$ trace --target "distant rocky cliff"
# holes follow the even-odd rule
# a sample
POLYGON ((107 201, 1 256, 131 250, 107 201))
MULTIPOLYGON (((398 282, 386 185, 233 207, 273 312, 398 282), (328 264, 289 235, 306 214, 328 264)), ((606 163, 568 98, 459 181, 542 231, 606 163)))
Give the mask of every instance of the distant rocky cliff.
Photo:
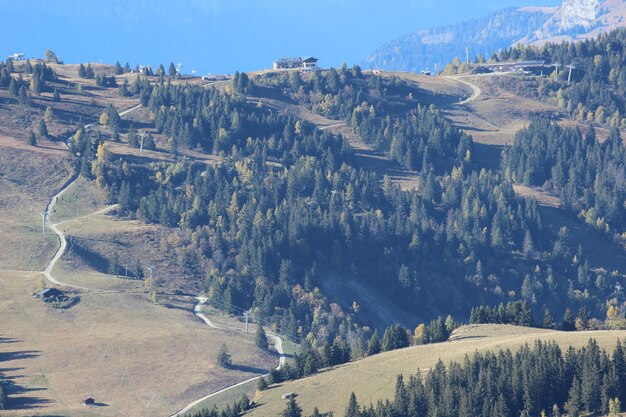
POLYGON ((570 35, 579 32, 583 33, 588 31, 594 27, 600 14, 600 0, 564 0, 564 2, 546 23, 527 38, 530 41, 535 41, 542 40, 565 34, 570 35))

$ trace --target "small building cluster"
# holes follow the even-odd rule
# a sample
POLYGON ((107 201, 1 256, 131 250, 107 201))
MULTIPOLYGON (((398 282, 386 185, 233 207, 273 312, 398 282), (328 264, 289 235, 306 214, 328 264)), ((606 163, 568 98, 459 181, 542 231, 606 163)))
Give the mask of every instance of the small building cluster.
POLYGON ((13 54, 8 56, 8 59, 15 61, 20 61, 24 59, 25 58, 25 54, 23 53, 15 53, 13 54))
POLYGON ((290 57, 286 58, 281 58, 274 61, 273 65, 273 69, 277 70, 292 69, 300 69, 301 72, 315 72, 318 68, 317 63, 319 59, 312 57, 290 57))
POLYGON ((479 69, 483 69, 483 72, 501 73, 528 73, 537 72, 544 68, 545 61, 518 61, 516 62, 504 62, 496 63, 480 64, 477 66, 479 69))

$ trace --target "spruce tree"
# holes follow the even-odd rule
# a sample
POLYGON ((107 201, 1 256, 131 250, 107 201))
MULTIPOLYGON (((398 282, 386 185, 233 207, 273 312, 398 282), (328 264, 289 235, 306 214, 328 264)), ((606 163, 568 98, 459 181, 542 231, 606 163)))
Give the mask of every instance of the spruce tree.
POLYGON ((18 98, 18 102, 22 105, 27 107, 30 103, 30 98, 28 94, 24 85, 22 85, 19 89, 18 98))
POLYGON ((17 97, 18 97, 19 91, 18 85, 14 78, 12 76, 9 85, 9 91, 12 96, 17 97))
POLYGON ((368 342, 367 353, 368 356, 374 355, 380 353, 381 349, 380 339, 379 338, 378 332, 379 331, 375 330, 368 342))
POLYGON ((45 139, 46 138, 47 138, 49 133, 48 132, 47 126, 44 119, 40 119, 38 126, 38 132, 40 137, 45 139))
POLYGON ((352 392, 344 416, 347 417, 359 417, 360 413, 359 411, 359 407, 356 396, 354 392, 352 392))
POLYGON ((31 130, 30 129, 27 139, 28 143, 32 146, 36 146, 37 144, 37 139, 35 133, 31 130))
POLYGON ((257 390, 262 391, 266 390, 268 387, 268 383, 264 377, 260 377, 257 382, 257 390))
POLYGON ((302 411, 301 407, 297 404, 295 397, 292 395, 289 399, 289 401, 286 406, 286 407, 283 411, 282 416, 285 417, 301 417, 302 415, 302 411))
POLYGON ((569 308, 568 307, 565 311, 563 318, 561 327, 563 331, 571 331, 575 330, 575 321, 569 308))
POLYGON ((61 101, 61 97, 58 88, 55 88, 53 94, 53 101, 55 102, 59 102, 61 101))
POLYGON ((555 327, 555 323, 553 318, 552 317, 548 308, 545 308, 544 310, 543 327, 547 329, 554 329, 555 327))
POLYGON ((221 367, 226 368, 230 368, 232 365, 232 360, 227 347, 225 344, 222 344, 218 353, 217 358, 217 362, 221 367))
POLYGON ((266 333, 265 332, 262 325, 258 323, 257 328, 257 330, 255 336, 255 343, 258 348, 264 350, 268 350, 269 346, 266 333))
POLYGON ((580 414, 583 408, 582 404, 580 384, 578 378, 575 376, 572 385, 569 391, 568 403, 567 404, 569 413, 567 417, 580 417, 580 414))

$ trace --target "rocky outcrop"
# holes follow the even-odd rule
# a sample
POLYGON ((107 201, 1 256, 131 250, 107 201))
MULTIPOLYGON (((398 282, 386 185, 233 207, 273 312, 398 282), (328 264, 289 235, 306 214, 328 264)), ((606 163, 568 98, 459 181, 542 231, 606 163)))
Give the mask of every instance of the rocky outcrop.
POLYGON ((598 25, 598 19, 602 13, 601 0, 564 0, 562 4, 549 20, 528 39, 531 41, 538 41, 563 35, 573 35, 590 31, 598 25))
POLYGON ((578 26, 582 26, 588 28, 591 24, 592 26, 599 15, 600 9, 600 0, 564 0, 563 4, 558 12, 554 15, 554 22, 558 25, 558 29, 564 31, 578 26))

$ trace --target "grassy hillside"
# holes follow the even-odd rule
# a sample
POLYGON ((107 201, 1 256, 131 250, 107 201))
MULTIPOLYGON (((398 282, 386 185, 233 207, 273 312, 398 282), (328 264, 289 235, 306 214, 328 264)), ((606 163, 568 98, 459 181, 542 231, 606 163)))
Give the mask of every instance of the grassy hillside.
POLYGON ((284 394, 292 392, 297 394, 297 402, 303 409, 303 415, 311 414, 316 405, 321 412, 332 412, 336 415, 342 415, 347 405, 350 393, 354 391, 361 404, 375 403, 379 400, 393 397, 396 378, 400 373, 408 377, 418 369, 426 371, 435 365, 440 358, 445 363, 452 361, 463 361, 465 355, 471 355, 475 352, 495 351, 501 349, 515 350, 526 343, 533 345, 535 340, 554 341, 565 349, 569 346, 580 347, 586 344, 589 338, 595 338, 604 349, 612 350, 617 340, 626 337, 626 331, 580 332, 564 332, 500 325, 475 325, 458 328, 453 334, 450 341, 438 344, 418 346, 384 353, 324 371, 317 375, 304 379, 281 384, 259 394, 254 401, 259 405, 247 414, 251 416, 264 416, 279 415, 285 407, 285 400, 280 397, 284 394))
POLYGON ((122 293, 110 294, 79 293, 80 302, 69 310, 55 309, 32 297, 40 274, 20 272, 0 272, 0 320, 3 324, 0 342, 0 357, 2 373, 9 381, 9 409, 18 411, 3 411, 2 415, 13 416, 32 415, 35 408, 49 415, 75 416, 80 415, 126 416, 169 415, 189 402, 207 393, 250 376, 258 369, 269 369, 277 360, 271 355, 259 354, 252 337, 239 337, 231 332, 211 329, 191 314, 193 299, 171 299, 172 307, 166 308, 146 302, 143 296, 122 293), (235 366, 233 370, 225 371, 216 364, 217 351, 223 342, 229 346, 235 366), (80 402, 90 396, 106 406, 87 409, 80 402))
MULTIPOLYGON (((241 252, 235 237, 250 234, 244 228, 247 223, 258 225, 276 202, 266 200, 256 213, 247 202, 260 201, 282 189, 297 191, 305 218, 318 218, 311 205, 332 206, 322 199, 331 194, 345 200, 345 214, 350 216, 349 247, 368 228, 357 225, 369 216, 372 225, 391 219, 409 217, 409 197, 421 202, 420 173, 404 167, 382 147, 366 141, 349 126, 351 88, 362 88, 381 114, 409 122, 416 106, 435 104, 443 116, 477 139, 465 175, 483 168, 499 169, 499 151, 535 113, 560 115, 556 106, 524 93, 526 78, 475 76, 462 78, 430 77, 406 73, 382 73, 384 88, 376 87, 374 74, 356 75, 352 84, 336 90, 342 113, 321 115, 318 108, 299 103, 278 87, 264 85, 258 77, 251 94, 234 95, 229 81, 218 86, 225 96, 212 96, 212 103, 230 100, 222 110, 204 110, 206 120, 197 122, 194 103, 199 103, 208 89, 172 90, 171 94, 189 95, 187 109, 179 109, 155 92, 154 103, 120 118, 120 140, 115 142, 108 127, 94 126, 102 135, 110 156, 107 175, 117 179, 98 188, 95 181, 81 180, 61 198, 52 219, 71 240, 69 248, 52 273, 73 285, 117 291, 111 294, 80 293, 80 303, 65 312, 47 308, 30 296, 39 276, 27 272, 42 269, 57 247, 56 237, 39 238, 39 211, 75 170, 69 153, 59 140, 42 139, 36 148, 24 143, 28 131, 35 128, 49 103, 59 117, 49 124, 53 136, 62 140, 77 127, 78 119, 92 123, 109 103, 119 110, 135 105, 139 98, 121 99, 115 89, 102 89, 76 75, 77 66, 54 66, 62 87, 78 82, 86 84, 81 94, 66 87, 61 104, 53 104, 45 91, 26 109, 11 98, 0 107, 1 135, 0 165, 0 203, 7 214, 0 221, 0 237, 6 237, 0 247, 1 322, 10 323, 2 337, 14 339, 15 343, 0 343, 8 375, 20 388, 13 392, 22 416, 38 406, 51 413, 77 415, 85 410, 78 405, 83 396, 91 396, 109 405, 97 410, 103 414, 143 415, 169 413, 195 399, 272 366, 276 358, 258 352, 241 331, 221 332, 208 329, 191 314, 194 300, 179 295, 187 291, 196 295, 212 284, 210 294, 216 301, 235 296, 234 307, 249 307, 266 280, 282 290, 263 300, 266 314, 275 313, 272 323, 286 328, 279 315, 293 304, 320 303, 329 311, 309 329, 304 307, 288 322, 293 338, 316 337, 332 341, 338 328, 347 331, 354 322, 382 327, 396 321, 412 327, 436 314, 448 314, 450 307, 435 299, 477 303, 485 297, 473 297, 461 287, 442 285, 437 293, 420 295, 430 305, 420 312, 411 299, 402 306, 398 297, 386 292, 397 277, 402 258, 393 258, 385 272, 391 280, 380 285, 356 281, 358 261, 338 273, 326 266, 344 260, 322 254, 333 242, 313 251, 299 248, 312 239, 296 234, 293 262, 309 257, 322 267, 317 291, 298 281, 307 263, 291 274, 277 257, 271 270, 250 273, 249 240, 241 252), (161 306, 147 303, 145 283, 109 274, 109 263, 115 256, 123 268, 136 262, 154 268, 161 306), (169 197, 178 217, 140 221, 149 188, 169 197), (127 217, 92 213, 118 201, 119 177, 132 184, 137 204, 127 217), (128 144, 129 125, 154 135, 157 148, 141 152, 128 144), (237 370, 225 371, 215 367, 215 353, 222 342, 231 343, 237 370), (376 172, 378 181, 385 175, 408 194, 392 193, 358 171, 376 172), (345 137, 349 152, 314 147, 339 135, 345 137), (354 206, 346 196, 370 182, 373 193, 354 206), (216 141, 213 145, 201 142, 174 150, 174 137, 216 141), (214 177, 231 187, 213 196, 214 177), (305 195, 313 178, 319 183, 318 195, 305 195), (314 138, 303 152, 301 132, 314 138), (113 365, 106 347, 118 344, 113 365), (216 209, 206 210, 218 200, 222 215, 213 219, 216 209), (280 144, 282 133, 299 146, 280 144), (215 229, 227 218, 233 225, 219 231, 215 229), (338 170, 332 185, 324 172, 338 170), (20 113, 28 114, 29 123, 18 124, 20 113), (97 341, 89 328, 102 326, 97 341), (340 173, 352 190, 342 190, 340 173), (157 126, 169 118, 169 128, 159 130, 157 126), (93 381, 115 387, 107 392, 93 381), (208 168, 221 163, 224 172, 208 168), (403 209, 391 215, 393 203, 403 209), (317 158, 327 162, 308 167, 317 158), (282 175, 292 183, 278 183, 282 175), (30 326, 20 325, 26 316, 30 326)), ((316 404, 326 411, 342 412, 352 388, 364 403, 389 396, 397 374, 430 368, 437 359, 456 360, 473 351, 516 346, 539 338, 580 346, 592 335, 607 347, 626 332, 567 333, 498 326, 463 327, 446 343, 412 348, 378 355, 271 389, 261 395, 254 415, 277 415, 283 408, 282 394, 293 390, 308 414, 316 404)), ((535 197, 546 209, 546 235, 555 236, 561 223, 573 229, 574 248, 581 242, 592 268, 621 269, 626 264, 621 249, 557 211, 558 197, 529 187, 516 187, 517 195, 535 197)), ((504 290, 489 276, 500 301, 520 286, 523 274, 511 268, 524 263, 530 272, 544 259, 528 257, 517 251, 500 277, 504 290)), ((391 232, 381 251, 368 255, 360 248, 373 248, 379 232, 352 251, 368 263, 408 246, 414 235, 398 237, 391 232)), ((442 234, 444 214, 459 207, 436 196, 416 219, 431 218, 420 226, 442 234)), ((466 260, 468 268, 454 277, 479 273, 474 253, 456 256, 457 243, 445 255, 466 260)), ((415 267, 424 288, 437 280, 422 264, 415 267)), ((264 245, 270 235, 279 238, 284 230, 253 232, 264 245)), ((221 405, 253 386, 210 401, 221 405)), ((285 254, 283 243, 267 250, 272 256, 285 254)), ((423 261, 442 261, 443 255, 436 253, 423 261)), ((200 79, 173 82, 201 85, 200 79)), ((110 74, 111 66, 94 67, 110 74)), ((364 109, 354 96, 357 113, 364 109)), ((433 181, 449 176, 442 170, 433 181)), ((511 190, 512 207, 519 203, 511 190)), ((468 185, 458 182, 459 193, 468 185)), ((604 297, 596 304, 604 309, 604 297)), ((575 123, 563 116, 562 123, 575 123)))
MULTIPOLYGON (((61 416, 123 415, 169 415, 195 399, 276 366, 277 357, 256 349, 252 335, 245 336, 238 328, 239 323, 228 316, 219 317, 225 327, 235 327, 234 331, 212 329, 192 314, 195 301, 192 297, 174 295, 174 288, 157 286, 159 305, 148 302, 143 281, 118 278, 108 273, 106 260, 116 253, 122 266, 138 258, 144 267, 153 266, 157 285, 166 277, 181 274, 176 267, 176 254, 162 252, 159 247, 160 239, 168 237, 159 228, 102 214, 91 216, 110 204, 104 192, 91 181, 81 179, 60 197, 50 218, 68 237, 68 250, 53 270, 52 275, 60 281, 89 288, 113 291, 109 293, 72 290, 66 292, 77 301, 70 309, 57 309, 33 297, 42 280, 40 273, 58 248, 59 239, 47 229, 45 238, 41 233, 41 214, 49 201, 76 172, 76 161, 63 143, 81 124, 96 122, 103 109, 110 103, 120 112, 137 104, 137 98, 121 98, 116 90, 97 87, 94 80, 78 78, 76 65, 51 65, 58 75, 41 94, 32 94, 29 105, 20 104, 6 89, 0 89, 0 320, 3 324, 0 333, 0 378, 6 378, 9 401, 2 415, 17 416, 31 415, 35 412, 61 416), (216 364, 217 351, 223 342, 229 347, 235 366, 229 371, 216 364), (52 107, 53 117, 47 123, 49 137, 39 136, 38 125, 47 106, 52 107), (90 395, 102 406, 91 409, 82 406, 81 401, 90 395), (29 130, 37 132, 37 147, 26 144, 29 130), (52 101, 52 88, 60 89, 61 102, 52 101), (84 86, 81 92, 75 88, 76 82, 84 86)), ((173 161, 181 159, 162 148, 142 153, 126 144, 126 134, 131 123, 143 130, 152 128, 147 112, 138 112, 121 121, 121 140, 111 150, 127 160, 142 164, 160 160, 173 161)), ((94 65, 96 72, 111 75, 113 66, 94 65)), ((188 158, 211 162, 217 159, 206 155, 193 156, 188 158)), ((107 128, 94 126, 107 137, 110 133, 107 128)), ((13 76, 24 71, 20 62, 13 76)), ((22 73, 25 82, 29 83, 29 75, 22 73)))

